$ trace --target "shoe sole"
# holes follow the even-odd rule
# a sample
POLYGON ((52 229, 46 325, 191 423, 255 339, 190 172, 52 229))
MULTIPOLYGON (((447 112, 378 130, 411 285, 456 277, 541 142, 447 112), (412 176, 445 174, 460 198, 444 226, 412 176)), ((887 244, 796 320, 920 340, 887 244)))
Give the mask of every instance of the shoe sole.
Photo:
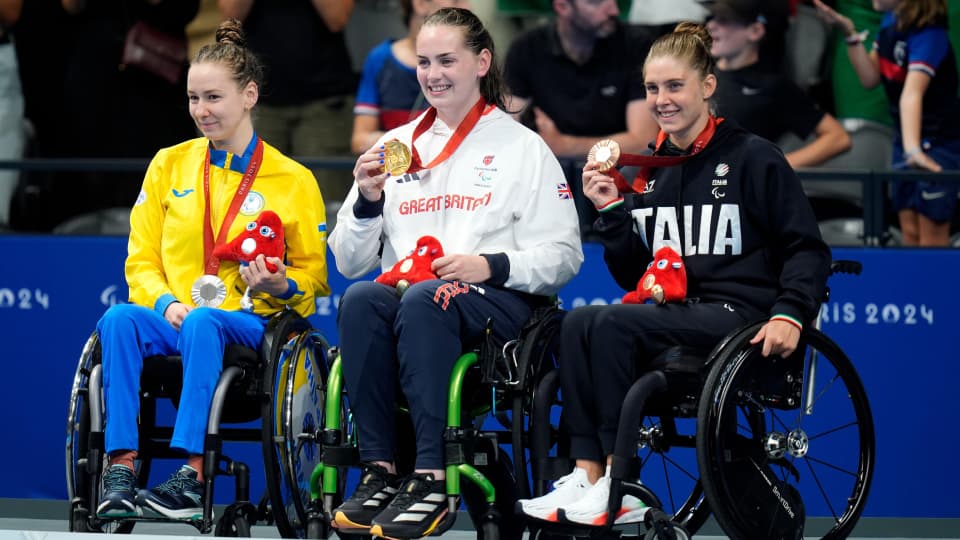
MULTIPOLYGON (((149 500, 143 501, 147 505, 147 509, 163 517, 177 520, 188 521, 197 521, 203 519, 203 513, 202 509, 195 509, 173 510, 158 505, 149 500)), ((213 517, 211 514, 211 520, 213 517)))
POLYGON ((369 531, 372 525, 364 525, 351 521, 342 511, 336 511, 332 521, 332 525, 339 530, 347 533, 363 531, 369 531))
POLYGON ((107 506, 111 503, 105 501, 97 510, 96 515, 99 518, 113 519, 120 518, 129 518, 142 517, 142 509, 138 506, 135 505, 131 508, 110 508, 107 506))
POLYGON ((137 518, 142 517, 142 512, 116 511, 109 511, 101 512, 97 511, 96 517, 100 519, 114 519, 133 518, 137 518))
POLYGON ((386 539, 387 540, 407 540, 442 534, 452 526, 454 520, 451 520, 443 527, 445 519, 449 512, 446 508, 442 513, 437 517, 423 533, 415 536, 389 536, 383 533, 382 525, 373 525, 369 531, 372 536, 386 539))
POLYGON ((516 515, 525 517, 531 519, 551 523, 557 523, 559 522, 557 509, 553 510, 545 516, 540 516, 529 513, 518 500, 515 504, 514 509, 516 515))
MULTIPOLYGON (((634 524, 642 522, 649 508, 645 508, 632 510, 620 509, 612 525, 619 525, 634 524)), ((607 512, 603 512, 595 517, 591 521, 571 519, 561 508, 557 513, 560 522, 583 526, 600 527, 605 525, 608 517, 607 512)))

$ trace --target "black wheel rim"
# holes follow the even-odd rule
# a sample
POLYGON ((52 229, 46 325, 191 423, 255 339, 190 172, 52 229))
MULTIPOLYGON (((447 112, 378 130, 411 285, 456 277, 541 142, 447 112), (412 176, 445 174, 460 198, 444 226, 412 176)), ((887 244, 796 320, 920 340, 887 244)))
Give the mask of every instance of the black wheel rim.
POLYGON ((692 532, 696 532, 703 525, 710 515, 699 476, 695 446, 696 422, 694 418, 645 417, 640 427, 641 447, 638 455, 641 463, 641 481, 657 495, 663 505, 662 509, 675 522, 692 532))
POLYGON ((825 538, 847 538, 864 509, 872 477, 875 447, 873 422, 865 390, 851 362, 836 345, 819 331, 807 330, 803 337, 806 355, 800 368, 802 373, 798 403, 770 404, 769 384, 757 381, 772 359, 760 356, 758 348, 735 347, 719 358, 709 377, 700 410, 701 433, 699 455, 705 490, 709 500, 727 501, 714 511, 721 526, 733 539, 766 537, 767 531, 755 531, 758 522, 755 515, 751 515, 734 473, 744 463, 772 472, 779 481, 796 489, 806 514, 832 517, 827 527, 805 533, 825 538), (789 448, 780 457, 769 446, 789 448), (815 359, 815 377, 810 377, 810 359, 815 359), (805 413, 807 403, 813 404, 809 414, 805 413))

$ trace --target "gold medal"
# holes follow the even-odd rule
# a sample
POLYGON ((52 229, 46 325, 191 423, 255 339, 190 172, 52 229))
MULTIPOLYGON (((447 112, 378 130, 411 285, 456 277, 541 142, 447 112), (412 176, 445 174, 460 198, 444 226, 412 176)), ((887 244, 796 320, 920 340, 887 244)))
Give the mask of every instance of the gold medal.
POLYGON ((650 290, 654 286, 655 282, 655 275, 649 274, 642 280, 642 288, 646 290, 650 290))
POLYGON ((590 150, 587 157, 587 161, 597 162, 600 164, 599 171, 602 172, 607 171, 616 166, 621 154, 620 148, 618 143, 610 139, 606 139, 597 142, 590 150))
POLYGON ((410 167, 412 160, 412 155, 410 149, 403 143, 398 140, 394 139, 384 143, 384 161, 383 170, 390 173, 393 176, 402 176, 410 167))
POLYGON ((226 297, 226 288, 224 282, 217 276, 208 274, 204 274, 195 281, 191 289, 191 296, 194 303, 197 307, 219 307, 226 297))

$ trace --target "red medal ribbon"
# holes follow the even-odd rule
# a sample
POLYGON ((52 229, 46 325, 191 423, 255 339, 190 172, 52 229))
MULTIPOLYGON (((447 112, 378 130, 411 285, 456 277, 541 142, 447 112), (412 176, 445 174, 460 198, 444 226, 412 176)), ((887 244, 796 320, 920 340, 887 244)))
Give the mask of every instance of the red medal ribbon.
POLYGON ((416 140, 431 127, 437 116, 437 109, 431 106, 416 127, 414 131, 411 143, 412 155, 411 164, 407 172, 411 173, 426 169, 430 169, 446 160, 459 146, 472 129, 476 126, 486 107, 485 99, 481 97, 463 119, 439 154, 427 166, 423 165, 415 144, 416 140))
POLYGON ((204 273, 211 275, 217 275, 221 261, 212 255, 215 245, 223 244, 227 233, 250 189, 261 165, 263 153, 263 142, 259 137, 247 168, 228 209, 220 228, 215 243, 211 219, 210 190, 209 184, 210 168, 210 152, 208 146, 204 163, 203 176, 203 182, 205 202, 203 235, 204 247, 204 273))
MULTIPOLYGON (((643 192, 652 169, 662 167, 667 167, 679 164, 703 150, 712 138, 718 125, 724 120, 710 115, 708 119, 706 126, 694 140, 689 154, 681 156, 671 156, 641 155, 622 153, 618 160, 617 166, 639 166, 640 168, 631 185, 627 183, 623 176, 615 167, 605 173, 613 178, 616 186, 621 193, 643 192)), ((667 139, 668 135, 661 130, 657 135, 655 153, 667 139)))

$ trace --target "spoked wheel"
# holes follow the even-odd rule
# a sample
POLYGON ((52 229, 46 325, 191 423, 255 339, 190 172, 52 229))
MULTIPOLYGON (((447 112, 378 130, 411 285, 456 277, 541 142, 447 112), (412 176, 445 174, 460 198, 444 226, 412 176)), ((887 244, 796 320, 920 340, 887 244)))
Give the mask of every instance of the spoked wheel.
POLYGON ((330 537, 332 530, 331 525, 321 517, 317 516, 308 517, 306 531, 306 538, 311 539, 321 539, 330 537))
POLYGON ((832 539, 845 538, 851 533, 864 508, 871 483, 875 457, 874 424, 865 391, 852 364, 840 348, 818 330, 808 329, 803 333, 799 350, 787 359, 761 356, 760 349, 746 343, 759 328, 759 324, 741 333, 739 344, 733 344, 718 356, 707 379, 698 413, 698 458, 704 490, 720 526, 734 540, 758 538, 797 538, 803 535, 804 515, 829 516, 833 518, 824 530, 806 531, 806 535, 832 539))
POLYGON ((105 521, 96 519, 95 512, 100 500, 90 497, 95 493, 99 497, 100 489, 101 475, 88 472, 88 462, 91 457, 101 460, 99 471, 103 471, 103 449, 91 455, 90 442, 91 419, 90 412, 89 378, 94 367, 100 363, 100 346, 98 337, 95 332, 88 339, 82 350, 73 382, 67 420, 66 455, 66 476, 70 506, 68 526, 71 532, 97 532, 127 534, 133 530, 135 521, 105 521))
MULTIPOLYGON (((691 537, 685 529, 677 523, 667 526, 672 529, 672 535, 675 540, 689 540, 691 537)), ((666 540, 671 537, 669 532, 660 532, 655 529, 648 529, 644 536, 644 540, 666 540)))
POLYGON ((523 519, 514 513, 514 505, 517 498, 517 483, 513 464, 507 452, 497 452, 496 462, 478 469, 494 486, 496 497, 495 510, 496 520, 483 519, 487 516, 487 504, 482 493, 472 481, 461 478, 461 492, 468 512, 477 531, 477 540, 521 540, 524 534, 525 524, 523 519), (491 531, 496 531, 491 537, 491 531))
POLYGON ((655 508, 648 511, 644 519, 647 530, 644 536, 644 540, 689 540, 690 536, 686 530, 680 525, 670 519, 670 516, 655 508))
POLYGON ((285 345, 273 370, 270 391, 269 413, 263 415, 269 422, 269 437, 265 437, 265 465, 268 470, 268 488, 271 493, 272 511, 278 530, 283 537, 307 537, 308 507, 311 499, 310 478, 321 459, 320 441, 315 439, 324 427, 324 413, 326 386, 329 370, 327 359, 328 344, 319 332, 311 330, 298 335, 285 345))
POLYGON ((699 477, 695 444, 696 434, 696 423, 694 418, 652 417, 643 418, 639 437, 640 441, 641 481, 657 495, 663 505, 662 509, 672 520, 692 534, 699 530, 709 517, 710 513, 699 477))
POLYGON ((233 514, 229 515, 225 515, 219 519, 215 528, 215 536, 220 537, 245 537, 247 538, 251 536, 251 528, 248 520, 243 514, 233 514))

